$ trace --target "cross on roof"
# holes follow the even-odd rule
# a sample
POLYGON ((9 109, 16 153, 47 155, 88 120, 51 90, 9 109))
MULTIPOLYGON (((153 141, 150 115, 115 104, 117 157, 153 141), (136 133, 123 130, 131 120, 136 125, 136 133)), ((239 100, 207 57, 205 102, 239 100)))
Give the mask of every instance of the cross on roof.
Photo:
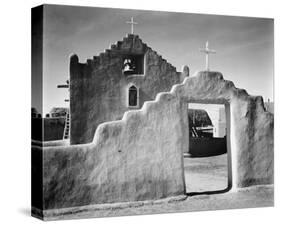
POLYGON ((205 45, 205 48, 200 48, 199 51, 205 53, 206 55, 206 69, 207 71, 211 70, 209 68, 209 54, 214 54, 217 52, 214 50, 209 49, 209 45, 208 40, 205 45))
POLYGON ((135 22, 134 23, 134 19, 135 18, 131 17, 131 20, 126 22, 126 23, 131 24, 131 34, 135 33, 134 32, 134 25, 139 24, 135 22))

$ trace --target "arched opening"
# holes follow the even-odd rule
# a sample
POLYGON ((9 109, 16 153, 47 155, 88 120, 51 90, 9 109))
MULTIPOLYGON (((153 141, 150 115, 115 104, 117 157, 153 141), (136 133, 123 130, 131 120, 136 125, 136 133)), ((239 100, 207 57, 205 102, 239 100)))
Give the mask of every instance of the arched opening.
POLYGON ((139 103, 138 105, 138 97, 139 93, 138 92, 138 88, 135 86, 133 85, 129 87, 128 92, 128 107, 138 107, 139 103))
POLYGON ((140 55, 124 55, 123 57, 123 61, 122 70, 124 75, 133 75, 144 74, 144 55, 142 54, 140 55))

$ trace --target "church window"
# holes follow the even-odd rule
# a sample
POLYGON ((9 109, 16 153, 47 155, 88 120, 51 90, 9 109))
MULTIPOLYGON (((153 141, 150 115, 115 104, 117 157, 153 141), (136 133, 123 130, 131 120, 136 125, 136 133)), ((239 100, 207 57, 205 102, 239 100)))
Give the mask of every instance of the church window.
POLYGON ((138 107, 138 91, 137 86, 136 88, 133 84, 132 87, 131 85, 128 91, 129 92, 128 95, 128 106, 131 107, 138 107))

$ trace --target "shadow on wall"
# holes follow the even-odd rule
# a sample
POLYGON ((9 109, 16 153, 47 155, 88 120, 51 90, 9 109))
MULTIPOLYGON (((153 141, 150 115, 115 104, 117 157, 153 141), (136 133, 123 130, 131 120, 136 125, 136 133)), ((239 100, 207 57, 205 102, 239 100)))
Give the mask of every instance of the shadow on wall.
POLYGON ((200 137, 198 138, 194 137, 190 137, 189 153, 185 152, 184 151, 184 156, 189 157, 205 157, 214 156, 226 153, 227 151, 226 137, 222 138, 208 138, 200 137))
POLYGON ((203 195, 209 195, 218 194, 222 194, 227 192, 231 190, 231 187, 230 186, 222 190, 212 191, 195 192, 191 192, 186 195, 190 196, 203 195))

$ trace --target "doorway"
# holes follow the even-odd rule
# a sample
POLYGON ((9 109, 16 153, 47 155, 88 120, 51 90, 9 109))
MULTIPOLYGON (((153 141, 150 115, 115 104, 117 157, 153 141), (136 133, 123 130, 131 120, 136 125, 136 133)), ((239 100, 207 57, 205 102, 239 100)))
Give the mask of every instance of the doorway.
POLYGON ((230 189, 231 187, 230 134, 230 124, 229 105, 219 104, 205 104, 189 103, 188 106, 188 145, 183 154, 186 189, 187 194, 191 195, 196 194, 211 193, 224 192, 230 189))

